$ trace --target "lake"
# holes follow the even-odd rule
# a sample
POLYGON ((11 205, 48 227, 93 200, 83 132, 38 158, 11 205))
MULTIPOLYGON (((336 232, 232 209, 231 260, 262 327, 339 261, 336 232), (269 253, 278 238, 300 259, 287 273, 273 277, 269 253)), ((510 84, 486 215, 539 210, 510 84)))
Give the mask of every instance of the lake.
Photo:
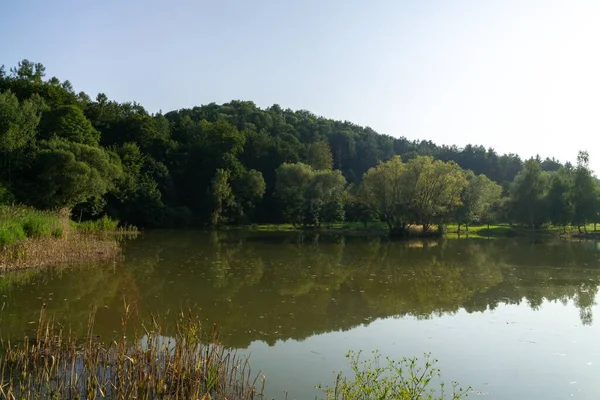
POLYGON ((192 310, 208 325, 217 324, 222 342, 250 356, 253 371, 266 374, 268 396, 282 399, 288 390, 288 399, 311 399, 320 394, 314 385, 333 383, 336 371, 347 371, 347 350, 380 351, 382 355, 397 358, 430 355, 438 360, 444 382, 457 381, 464 387, 472 386, 476 393, 469 398, 506 399, 600 399, 600 323, 599 318, 600 246, 593 242, 494 240, 391 241, 375 237, 288 233, 155 231, 124 243, 123 259, 109 265, 92 265, 14 273, 0 278, 1 322, 1 335, 20 338, 33 331, 41 305, 47 303, 48 313, 83 334, 91 308, 97 305, 96 334, 109 339, 119 333, 124 302, 130 303, 140 317, 155 313, 171 327, 179 310, 192 310))

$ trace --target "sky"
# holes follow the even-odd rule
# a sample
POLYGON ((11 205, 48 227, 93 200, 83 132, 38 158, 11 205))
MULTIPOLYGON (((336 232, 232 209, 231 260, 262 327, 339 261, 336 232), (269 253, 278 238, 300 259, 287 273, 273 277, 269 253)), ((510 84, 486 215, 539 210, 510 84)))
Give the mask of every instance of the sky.
POLYGON ((253 101, 262 108, 277 104, 284 108, 305 109, 322 116, 368 126, 381 133, 443 144, 478 144, 527 158, 536 155, 575 162, 578 150, 589 150, 592 168, 600 173, 600 151, 597 138, 600 131, 600 1, 594 0, 319 0, 162 0, 107 0, 94 2, 77 0, 0 0, 0 63, 10 67, 25 59, 45 64, 47 75, 70 80, 76 91, 84 91, 94 98, 100 92, 117 101, 137 101, 151 112, 166 111, 214 102, 223 103, 236 99, 253 101))

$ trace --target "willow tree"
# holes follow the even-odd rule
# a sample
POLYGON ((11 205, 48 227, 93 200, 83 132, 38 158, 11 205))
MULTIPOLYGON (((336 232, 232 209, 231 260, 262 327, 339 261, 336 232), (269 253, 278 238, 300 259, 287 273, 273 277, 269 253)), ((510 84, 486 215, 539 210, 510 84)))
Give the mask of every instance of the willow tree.
POLYGON ((407 169, 400 156, 396 156, 386 162, 380 162, 377 166, 370 169, 364 174, 362 186, 359 197, 364 204, 384 222, 388 225, 390 234, 397 235, 405 235, 410 221, 409 214, 412 197, 413 185, 409 185, 410 179, 407 173, 407 169))
POLYGON ((545 197, 547 192, 548 180, 547 174, 542 171, 540 165, 535 160, 531 159, 524 164, 523 168, 517 175, 510 188, 510 205, 512 217, 516 222, 529 225, 532 229, 539 226, 546 221, 547 214, 546 209, 547 204, 545 197))
POLYGON ((280 202, 284 215, 285 220, 295 225, 314 226, 320 226, 322 222, 332 223, 344 220, 344 210, 346 181, 340 170, 315 170, 308 165, 301 163, 284 163, 276 171, 277 177, 275 193, 280 202))
POLYGON ((471 171, 467 171, 465 175, 468 183, 461 193, 461 204, 456 211, 455 217, 458 225, 458 232, 463 223, 468 231, 469 223, 476 222, 489 222, 492 211, 500 201, 502 191, 502 187, 488 178, 484 175, 476 175, 471 171))
POLYGON ((408 190, 412 191, 411 208, 414 223, 422 225, 424 233, 428 231, 433 223, 443 224, 461 204, 461 194, 468 183, 463 170, 454 162, 444 162, 428 156, 420 156, 407 162, 407 174, 409 178, 406 183, 408 190))

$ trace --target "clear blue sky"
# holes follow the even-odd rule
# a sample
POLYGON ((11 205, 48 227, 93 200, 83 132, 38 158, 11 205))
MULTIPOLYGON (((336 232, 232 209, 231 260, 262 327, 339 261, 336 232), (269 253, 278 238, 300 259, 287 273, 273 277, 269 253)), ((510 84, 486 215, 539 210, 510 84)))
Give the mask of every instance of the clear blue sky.
POLYGON ((236 99, 251 100, 263 108, 276 103, 285 108, 305 109, 326 117, 349 120, 387 134, 462 146, 470 142, 527 157, 537 154, 574 161, 579 148, 590 150, 593 168, 600 173, 600 153, 597 149, 600 126, 600 0, 412 0, 301 0, 200 0, 192 1, 120 0, 92 1, 44 0, 2 0, 0 7, 0 62, 11 67, 24 58, 45 64, 48 75, 70 80, 77 91, 82 90, 94 97, 99 91, 118 101, 136 100, 152 112, 236 99))

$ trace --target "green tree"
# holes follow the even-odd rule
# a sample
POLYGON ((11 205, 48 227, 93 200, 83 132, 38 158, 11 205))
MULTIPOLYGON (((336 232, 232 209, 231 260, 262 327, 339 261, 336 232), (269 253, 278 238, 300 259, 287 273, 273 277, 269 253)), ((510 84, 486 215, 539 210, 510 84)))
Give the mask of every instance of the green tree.
POLYGON ((308 165, 301 163, 284 163, 276 170, 276 183, 275 192, 280 204, 283 214, 285 220, 295 225, 303 225, 305 221, 306 202, 305 204, 306 192, 310 185, 315 171, 308 165))
POLYGON ((218 169, 211 183, 211 193, 214 204, 211 220, 212 226, 216 226, 224 221, 225 214, 228 209, 233 206, 235 200, 233 194, 230 184, 230 176, 228 171, 222 169, 218 169))
POLYGON ((468 184, 461 193, 461 201, 462 205, 456 210, 456 221, 458 224, 458 230, 460 233, 460 227, 463 223, 467 231, 469 223, 478 222, 490 222, 492 212, 500 200, 503 188, 483 175, 476 175, 471 171, 466 171, 466 177, 468 184))
POLYGON ((444 162, 436 160, 429 156, 420 156, 407 162, 407 172, 408 180, 405 184, 411 191, 411 212, 413 222, 422 225, 423 231, 427 232, 433 223, 444 223, 461 204, 461 194, 467 185, 467 181, 461 168, 455 162, 444 162))
POLYGON ((322 141, 307 144, 307 162, 313 169, 318 170, 331 170, 333 167, 333 158, 332 153, 330 147, 326 142, 322 141))
POLYGON ((41 143, 33 161, 32 167, 28 171, 28 181, 21 184, 22 193, 26 193, 23 198, 35 206, 46 209, 72 208, 76 205, 90 199, 102 196, 110 190, 122 172, 121 166, 117 156, 98 148, 56 139, 51 141, 41 143))
POLYGON ((305 199, 305 224, 310 224, 320 226, 322 222, 331 223, 339 222, 344 220, 345 189, 346 185, 346 180, 339 169, 335 171, 327 170, 318 170, 312 175, 310 183, 304 195, 305 199))
POLYGON ((539 164, 535 160, 531 159, 526 161, 523 168, 517 175, 510 188, 510 210, 512 217, 516 222, 528 225, 533 229, 539 226, 546 221, 547 214, 546 209, 547 176, 541 169, 539 164))
POLYGON ((571 197, 573 181, 571 174, 562 166, 558 171, 552 174, 550 178, 549 188, 547 198, 548 212, 550 221, 553 225, 563 227, 563 231, 566 232, 566 228, 572 221, 574 214, 574 210, 571 197))
POLYGON ((577 162, 577 166, 574 172, 572 191, 572 199, 574 210, 574 222, 581 233, 581 226, 587 231, 586 224, 590 221, 594 221, 596 217, 597 186, 589 166, 589 153, 582 151, 578 153, 577 162))
POLYGON ((52 110, 44 114, 41 124, 42 138, 47 139, 58 138, 65 139, 72 142, 93 146, 97 146, 100 139, 100 133, 93 127, 91 123, 85 116, 81 108, 74 105, 65 105, 52 110))
POLYGON ((362 187, 360 193, 360 199, 371 211, 377 215, 379 219, 387 224, 389 229, 390 234, 406 235, 410 217, 409 212, 413 194, 414 180, 410 181, 408 179, 406 166, 398 155, 397 156, 386 162, 380 162, 377 166, 368 170, 363 177, 362 187), (413 183, 412 187, 406 183, 413 183))
POLYGON ((0 94, 0 156, 2 160, 0 178, 7 180, 10 186, 13 179, 12 174, 14 165, 23 154, 23 149, 34 142, 41 116, 41 112, 44 106, 43 101, 37 94, 30 99, 20 102, 10 90, 0 94))
POLYGON ((256 170, 250 170, 244 172, 237 180, 235 187, 236 206, 237 206, 239 217, 247 217, 254 209, 256 205, 264 196, 266 189, 266 184, 264 179, 262 173, 256 170))

